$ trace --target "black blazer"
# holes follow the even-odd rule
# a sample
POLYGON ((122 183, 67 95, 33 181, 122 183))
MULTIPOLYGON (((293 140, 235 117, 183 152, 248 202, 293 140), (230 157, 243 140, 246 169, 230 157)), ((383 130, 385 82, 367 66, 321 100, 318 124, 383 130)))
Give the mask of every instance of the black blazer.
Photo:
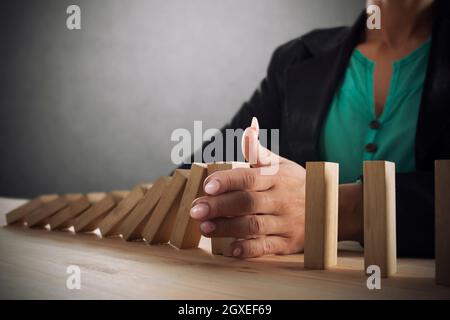
MULTIPOLYGON (((343 78, 349 59, 360 40, 366 20, 364 12, 352 27, 344 27, 316 30, 276 48, 269 65, 267 75, 260 87, 235 115, 229 124, 222 128, 247 128, 253 116, 258 117, 261 128, 272 129, 280 129, 280 155, 303 165, 308 161, 321 160, 318 149, 318 144, 324 119, 328 111, 335 93, 343 78)), ((416 160, 416 173, 396 173, 397 232, 397 250, 399 256, 434 257, 434 180, 433 175, 434 159, 450 159, 450 18, 449 1, 436 1, 436 6, 429 61, 417 126, 415 152, 416 160)))

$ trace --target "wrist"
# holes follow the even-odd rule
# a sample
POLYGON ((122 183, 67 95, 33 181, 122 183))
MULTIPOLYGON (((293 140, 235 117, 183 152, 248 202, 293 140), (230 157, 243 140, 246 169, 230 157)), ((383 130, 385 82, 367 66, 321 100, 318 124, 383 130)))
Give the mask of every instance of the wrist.
POLYGON ((339 202, 338 215, 339 219, 338 226, 338 240, 341 241, 346 240, 363 242, 363 186, 359 183, 355 183, 353 184, 341 184, 339 187, 339 202))

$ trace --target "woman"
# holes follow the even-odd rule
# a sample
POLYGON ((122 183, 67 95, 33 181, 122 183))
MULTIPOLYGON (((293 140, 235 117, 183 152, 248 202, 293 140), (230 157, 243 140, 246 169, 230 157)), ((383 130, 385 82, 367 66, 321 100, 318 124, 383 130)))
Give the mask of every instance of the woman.
MULTIPOLYGON (((380 0, 368 2, 381 8, 381 29, 366 29, 366 13, 361 15, 354 26, 314 31, 280 46, 273 55, 267 74, 260 87, 234 117, 227 128, 246 128, 253 117, 257 117, 262 128, 280 129, 280 169, 275 176, 264 176, 256 169, 242 169, 215 173, 205 181, 206 196, 195 200, 190 214, 193 218, 201 221, 200 228, 206 237, 234 237, 245 240, 234 241, 229 250, 233 256, 242 258, 273 254, 288 254, 302 251, 304 242, 304 218, 305 162, 316 160, 338 162, 340 166, 339 209, 339 240, 363 241, 363 225, 362 184, 358 181, 364 160, 388 160, 396 163, 397 247, 399 256, 433 257, 434 251, 434 217, 433 164, 435 159, 450 159, 450 23, 448 2, 427 0, 380 0)), ((257 125, 254 120, 251 127, 246 132, 252 142, 257 141, 257 125)))

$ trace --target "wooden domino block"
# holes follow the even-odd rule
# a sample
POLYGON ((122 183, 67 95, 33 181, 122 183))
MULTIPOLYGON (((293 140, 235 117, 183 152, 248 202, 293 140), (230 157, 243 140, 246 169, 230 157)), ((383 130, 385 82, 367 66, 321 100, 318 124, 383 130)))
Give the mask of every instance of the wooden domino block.
POLYGON ((83 212, 88 209, 91 205, 86 196, 79 194, 68 194, 64 195, 64 199, 69 203, 67 207, 56 213, 56 214, 49 218, 48 222, 51 230, 62 229, 68 228, 72 225, 73 219, 83 212))
MULTIPOLYGON (((219 237, 212 237, 211 240, 211 248, 213 254, 222 254, 226 256, 231 256, 230 247, 231 243, 236 240, 235 238, 219 237)), ((217 171, 228 170, 238 168, 248 168, 250 167, 249 163, 243 162, 215 162, 207 164, 207 172, 208 176, 212 174, 217 171)))
POLYGON ((167 186, 149 220, 143 231, 143 237, 148 244, 155 244, 166 243, 169 241, 171 233, 172 232, 176 216, 179 205, 184 188, 189 175, 189 170, 177 169, 174 174, 170 182, 167 186))
POLYGON ((380 267, 381 277, 388 277, 396 273, 397 269, 396 244, 396 209, 395 186, 395 164, 387 161, 365 161, 363 166, 364 182, 364 250, 365 271, 369 265, 376 265, 380 267))
POLYGON ((133 189, 113 210, 106 215, 99 225, 100 233, 101 231, 102 236, 110 236, 119 234, 119 228, 120 224, 129 214, 136 206, 145 194, 147 190, 147 186, 143 185, 136 185, 133 189))
POLYGON ((327 269, 337 264, 338 221, 338 204, 339 182, 339 165, 336 163, 324 162, 306 162, 306 169, 305 212, 305 234, 304 257, 304 267, 312 269, 327 269))
POLYGON ((118 203, 125 198, 130 194, 130 191, 126 190, 113 190, 115 191, 111 191, 110 193, 117 202, 118 203))
POLYGON ((450 160, 437 160, 435 163, 435 279, 437 284, 450 286, 450 160))
POLYGON ((161 197, 163 191, 167 186, 170 181, 171 177, 159 177, 156 181, 152 186, 145 194, 141 201, 137 205, 125 219, 119 228, 119 231, 122 235, 124 240, 131 241, 131 240, 142 239, 143 237, 142 233, 151 216, 153 211, 161 197))
POLYGON ((191 167, 189 177, 181 199, 180 205, 177 214, 175 225, 169 242, 174 246, 180 249, 194 248, 198 246, 201 237, 201 233, 199 227, 199 223, 190 217, 190 211, 193 201, 204 194, 203 189, 203 183, 207 175, 207 164, 195 163, 191 167))
POLYGON ((59 196, 55 194, 45 195, 39 196, 27 202, 21 206, 13 210, 6 215, 6 221, 9 226, 14 224, 19 225, 23 225, 25 222, 27 217, 34 211, 44 204, 53 201, 59 196))
POLYGON ((26 218, 26 222, 28 227, 43 227, 47 224, 50 217, 58 212, 68 206, 68 201, 63 197, 58 197, 53 200, 45 203, 44 203, 36 209, 26 218))
POLYGON ((122 199, 126 196, 127 192, 112 192, 110 193, 90 193, 86 196, 91 204, 89 208, 80 215, 74 219, 73 224, 75 233, 84 232, 89 232, 93 231, 98 228, 101 221, 118 203, 122 199))

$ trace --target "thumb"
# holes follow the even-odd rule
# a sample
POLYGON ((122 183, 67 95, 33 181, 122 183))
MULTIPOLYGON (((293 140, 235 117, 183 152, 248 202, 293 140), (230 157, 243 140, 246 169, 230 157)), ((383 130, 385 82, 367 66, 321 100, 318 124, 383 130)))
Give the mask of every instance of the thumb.
POLYGON ((246 128, 243 134, 241 145, 244 158, 249 162, 251 166, 256 168, 261 167, 270 166, 282 162, 284 158, 283 158, 261 145, 259 141, 259 126, 257 118, 253 116, 252 122, 250 127, 246 128))

